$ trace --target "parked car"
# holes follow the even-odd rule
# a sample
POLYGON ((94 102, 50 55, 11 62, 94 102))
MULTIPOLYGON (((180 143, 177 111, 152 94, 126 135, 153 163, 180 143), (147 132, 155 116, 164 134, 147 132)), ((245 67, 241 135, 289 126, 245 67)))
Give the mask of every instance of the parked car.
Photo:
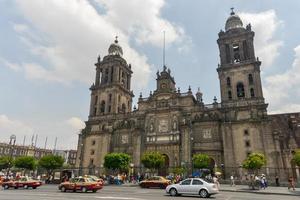
POLYGON ((42 185, 42 182, 37 180, 35 180, 29 177, 21 177, 20 179, 16 180, 11 180, 5 181, 2 183, 2 187, 5 189, 13 188, 17 189, 23 187, 21 188, 27 189, 31 187, 32 189, 36 189, 38 187, 42 185))
POLYGON ((140 187, 144 188, 157 187, 164 189, 165 188, 172 183, 171 182, 171 181, 161 176, 154 176, 146 180, 144 180, 139 183, 140 187))
POLYGON ((199 178, 190 178, 186 179, 177 184, 173 184, 168 186, 167 185, 166 192, 172 196, 175 196, 183 194, 187 194, 192 195, 190 194, 200 195, 200 197, 204 197, 202 198, 208 197, 219 192, 219 191, 216 185, 212 183, 209 183, 199 178))
POLYGON ((76 192, 76 191, 87 192, 89 191, 96 192, 101 189, 103 188, 103 184, 101 182, 97 182, 90 178, 82 177, 77 177, 79 178, 75 178, 68 180, 70 181, 62 182, 58 187, 61 192, 65 192, 68 190, 70 190, 76 192))

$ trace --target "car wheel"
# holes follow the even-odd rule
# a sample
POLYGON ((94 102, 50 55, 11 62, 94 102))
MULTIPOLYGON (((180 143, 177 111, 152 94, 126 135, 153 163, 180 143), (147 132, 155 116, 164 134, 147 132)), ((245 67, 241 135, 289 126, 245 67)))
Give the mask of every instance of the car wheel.
POLYGON ((28 185, 24 185, 23 187, 24 189, 28 189, 28 185))
POLYGON ((91 191, 94 193, 96 193, 98 191, 95 189, 91 191))
POLYGON ((4 185, 4 189, 9 189, 9 185, 4 185))
POLYGON ((86 187, 82 187, 81 190, 83 193, 87 192, 87 188, 86 187))
POLYGON ((205 198, 209 196, 208 192, 206 191, 208 190, 203 189, 202 190, 201 189, 199 193, 200 197, 205 198))
POLYGON ((18 189, 18 186, 15 186, 14 189, 18 189))
POLYGON ((61 188, 61 192, 66 192, 66 189, 63 185, 61 188))
POLYGON ((175 188, 171 188, 169 192, 171 196, 177 196, 178 194, 176 189, 175 188))

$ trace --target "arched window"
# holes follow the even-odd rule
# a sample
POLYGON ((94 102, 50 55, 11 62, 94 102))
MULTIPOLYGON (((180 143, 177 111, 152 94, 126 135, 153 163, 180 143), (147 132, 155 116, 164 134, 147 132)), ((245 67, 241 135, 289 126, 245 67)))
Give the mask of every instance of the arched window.
POLYGON ((232 98, 232 92, 230 91, 228 91, 228 99, 231 100, 232 98))
POLYGON ((105 103, 104 99, 101 103, 100 112, 103 113, 105 112, 105 103))
POLYGON ((226 82, 228 87, 232 86, 231 85, 231 81, 230 77, 227 77, 226 82))
POLYGON ((240 54, 239 50, 240 52, 239 48, 239 44, 233 44, 233 48, 234 58, 234 63, 239 63, 240 61, 240 54))
POLYGON ((250 92, 251 97, 255 97, 254 89, 252 88, 251 87, 250 92))
POLYGON ((230 49, 229 44, 226 44, 225 47, 226 59, 226 63, 230 63, 231 61, 230 49))
POLYGON ((94 105, 97 105, 98 101, 98 96, 97 95, 95 96, 94 105))
POLYGON ((126 112, 126 106, 123 102, 121 109, 121 112, 124 113, 126 112))
POLYGON ((253 84, 253 75, 251 74, 249 74, 248 77, 249 84, 253 84))
POLYGON ((243 82, 242 84, 241 82, 237 84, 237 97, 242 98, 240 97, 245 97, 245 94, 243 82))

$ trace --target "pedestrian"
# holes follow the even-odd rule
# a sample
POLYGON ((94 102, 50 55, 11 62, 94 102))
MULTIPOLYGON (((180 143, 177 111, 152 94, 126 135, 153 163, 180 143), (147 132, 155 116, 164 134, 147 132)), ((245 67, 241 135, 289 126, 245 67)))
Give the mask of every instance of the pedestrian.
POLYGON ((267 185, 267 181, 265 176, 263 173, 260 180, 261 184, 261 188, 266 189, 267 185))
POLYGON ((220 189, 220 184, 216 175, 215 177, 214 175, 213 180, 214 183, 217 187, 219 191, 220 189))
POLYGON ((232 174, 230 178, 231 182, 231 186, 235 186, 234 177, 232 174))
POLYGON ((291 175, 288 180, 289 184, 288 186, 288 190, 290 190, 291 187, 295 192, 295 184, 294 179, 291 175))
POLYGON ((275 182, 277 187, 280 186, 279 181, 279 176, 277 174, 275 177, 275 182))

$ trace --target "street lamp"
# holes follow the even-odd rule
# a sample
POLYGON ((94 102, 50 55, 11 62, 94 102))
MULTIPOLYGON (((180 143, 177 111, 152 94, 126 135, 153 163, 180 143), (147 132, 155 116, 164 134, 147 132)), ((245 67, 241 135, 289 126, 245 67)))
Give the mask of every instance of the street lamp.
POLYGON ((8 166, 7 173, 7 179, 9 175, 9 173, 11 166, 12 162, 11 164, 13 157, 13 149, 15 145, 16 139, 16 135, 12 134, 10 137, 10 143, 9 141, 10 149, 10 154, 8 166))

